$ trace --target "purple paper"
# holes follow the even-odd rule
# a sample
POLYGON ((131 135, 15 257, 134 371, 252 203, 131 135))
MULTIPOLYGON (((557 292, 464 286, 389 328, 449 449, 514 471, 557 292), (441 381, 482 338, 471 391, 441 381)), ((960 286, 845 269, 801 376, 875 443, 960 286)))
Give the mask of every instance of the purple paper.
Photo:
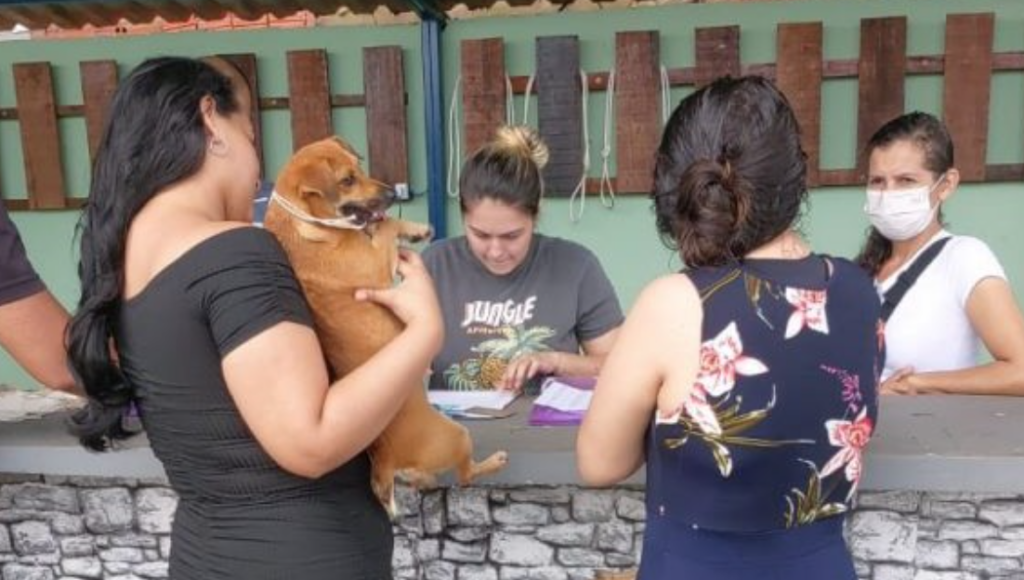
POLYGON ((532 426, 572 426, 580 424, 585 412, 578 411, 568 412, 555 409, 546 406, 534 404, 529 417, 529 424, 532 426))
MULTIPOLYGON (((566 411, 535 403, 532 407, 528 421, 530 426, 574 426, 580 424, 586 411, 566 411)), ((593 377, 550 377, 542 387, 542 391, 554 381, 579 390, 592 390, 597 380, 593 377)))

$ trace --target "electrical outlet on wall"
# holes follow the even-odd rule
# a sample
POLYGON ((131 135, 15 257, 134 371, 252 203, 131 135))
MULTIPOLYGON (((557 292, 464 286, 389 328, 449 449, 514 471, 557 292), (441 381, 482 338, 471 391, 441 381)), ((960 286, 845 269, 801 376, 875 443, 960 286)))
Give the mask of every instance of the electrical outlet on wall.
POLYGON ((407 183, 396 183, 393 187, 395 194, 395 199, 402 202, 411 200, 412 196, 411 192, 407 183))

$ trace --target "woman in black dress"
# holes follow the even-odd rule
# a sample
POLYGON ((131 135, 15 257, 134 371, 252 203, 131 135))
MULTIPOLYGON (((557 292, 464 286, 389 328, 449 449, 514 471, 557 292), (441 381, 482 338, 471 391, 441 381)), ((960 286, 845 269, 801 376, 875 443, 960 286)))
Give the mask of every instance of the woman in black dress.
POLYGON ((94 169, 89 201, 82 220, 80 272, 83 292, 68 335, 71 361, 90 397, 90 404, 76 419, 84 444, 105 449, 111 440, 124 437, 119 418, 132 402, 137 406, 151 444, 180 500, 173 525, 169 575, 173 580, 391 578, 392 531, 389 521, 370 490, 368 460, 364 451, 402 404, 408 385, 417 385, 443 341, 440 314, 430 279, 416 255, 404 253, 399 270, 405 281, 393 289, 366 291, 364 297, 389 307, 407 324, 403 333, 361 368, 331 385, 301 289, 280 247, 269 233, 249 225, 260 171, 250 119, 251 95, 242 76, 225 62, 160 57, 141 64, 119 85, 94 169))

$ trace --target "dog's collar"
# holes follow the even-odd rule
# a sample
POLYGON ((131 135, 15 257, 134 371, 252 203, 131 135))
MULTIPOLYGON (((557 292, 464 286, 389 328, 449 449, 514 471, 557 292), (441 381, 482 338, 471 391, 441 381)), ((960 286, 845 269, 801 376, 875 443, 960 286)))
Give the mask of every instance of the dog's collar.
POLYGON ((306 213, 299 208, 287 199, 279 194, 274 190, 270 197, 270 201, 276 203, 283 209, 297 219, 307 223, 336 229, 357 230, 364 230, 368 222, 356 223, 352 217, 327 219, 314 217, 306 213))

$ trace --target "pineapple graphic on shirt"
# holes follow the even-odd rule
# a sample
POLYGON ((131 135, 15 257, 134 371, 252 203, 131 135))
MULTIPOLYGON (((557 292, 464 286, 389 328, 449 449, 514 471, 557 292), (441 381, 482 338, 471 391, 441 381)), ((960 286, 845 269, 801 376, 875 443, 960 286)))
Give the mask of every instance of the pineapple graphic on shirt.
POLYGON ((505 372, 509 361, 527 354, 550 350, 545 341, 555 335, 555 331, 549 327, 541 326, 526 328, 522 325, 509 325, 501 328, 502 337, 483 341, 471 350, 479 356, 470 358, 461 363, 454 363, 445 372, 446 382, 451 390, 480 390, 496 388, 505 372))

